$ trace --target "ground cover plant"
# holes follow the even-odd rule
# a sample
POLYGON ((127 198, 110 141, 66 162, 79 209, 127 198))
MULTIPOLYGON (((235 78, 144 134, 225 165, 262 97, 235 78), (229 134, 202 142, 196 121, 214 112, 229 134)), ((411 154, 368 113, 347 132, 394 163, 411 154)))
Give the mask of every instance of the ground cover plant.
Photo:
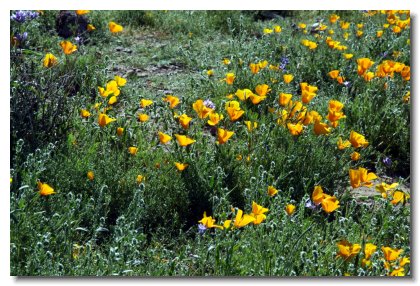
POLYGON ((10 172, 10 274, 16 276, 321 276, 409 276, 411 247, 410 172, 410 11, 79 11, 10 11, 10 52, 11 161, 10 172))

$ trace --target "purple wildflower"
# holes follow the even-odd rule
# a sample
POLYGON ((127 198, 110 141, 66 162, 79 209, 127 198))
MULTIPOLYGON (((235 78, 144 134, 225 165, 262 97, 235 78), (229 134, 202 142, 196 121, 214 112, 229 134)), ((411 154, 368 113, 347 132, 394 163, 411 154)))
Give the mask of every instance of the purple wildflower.
POLYGON ((280 66, 281 69, 284 70, 285 70, 285 69, 287 65, 288 63, 289 65, 289 59, 286 57, 282 57, 280 61, 281 61, 280 66))
POLYGON ((202 103, 207 107, 213 109, 217 108, 216 107, 215 105, 211 100, 207 99, 202 103))
POLYGON ((10 16, 11 20, 15 21, 19 23, 23 23, 27 20, 32 20, 38 17, 39 16, 38 12, 27 11, 23 10, 19 10, 10 16))
POLYGON ((19 42, 23 42, 27 39, 28 33, 26 32, 22 33, 24 34, 16 33, 15 32, 15 37, 19 42))
POLYGON ((305 207, 310 209, 312 210, 316 209, 316 205, 314 204, 310 198, 308 198, 305 202, 305 207))
POLYGON ((389 157, 385 157, 383 160, 383 162, 386 166, 390 167, 392 163, 391 159, 389 157))
POLYGON ((203 235, 207 229, 205 225, 201 224, 199 224, 198 227, 198 231, 200 235, 203 235))

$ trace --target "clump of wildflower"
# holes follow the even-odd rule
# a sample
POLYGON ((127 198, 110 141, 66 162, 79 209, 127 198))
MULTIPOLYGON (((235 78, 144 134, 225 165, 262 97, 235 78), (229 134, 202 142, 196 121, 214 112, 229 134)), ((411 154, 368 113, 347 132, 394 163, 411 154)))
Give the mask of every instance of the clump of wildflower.
POLYGON ((34 11, 20 10, 17 11, 11 15, 10 19, 13 21, 20 23, 23 23, 28 20, 32 20, 38 17, 39 15, 39 13, 34 11))

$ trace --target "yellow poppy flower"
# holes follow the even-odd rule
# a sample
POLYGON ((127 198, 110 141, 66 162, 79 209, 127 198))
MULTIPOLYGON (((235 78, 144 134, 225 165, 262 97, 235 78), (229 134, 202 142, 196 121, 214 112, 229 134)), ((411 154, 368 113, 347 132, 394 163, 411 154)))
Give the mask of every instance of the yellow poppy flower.
POLYGON ((302 96, 302 102, 306 104, 308 104, 316 95, 317 90, 318 92, 318 87, 309 85, 305 82, 304 82, 300 84, 302 96))
POLYGON ((269 186, 267 192, 270 197, 276 196, 275 195, 279 192, 278 191, 274 186, 269 186))
POLYGON ((221 114, 215 113, 210 113, 209 118, 209 120, 207 122, 209 125, 214 126, 218 124, 220 120, 221 120, 225 117, 221 114))
POLYGON ((224 58, 222 62, 224 65, 228 65, 232 62, 227 58, 224 58))
POLYGON ((82 109, 80 113, 83 118, 87 118, 91 116, 91 114, 88 110, 82 109))
POLYGON ((411 77, 410 67, 408 66, 404 66, 402 70, 401 69, 401 74, 402 78, 406 81, 409 81, 411 77))
POLYGON ((266 66, 267 68, 268 62, 269 61, 266 60, 258 62, 258 64, 260 68, 260 69, 264 69, 266 66))
POLYGON ((244 111, 240 109, 240 107, 239 102, 235 101, 228 101, 225 106, 227 112, 229 116, 231 121, 235 121, 239 119, 244 113, 244 111))
POLYGON ((401 33, 401 28, 398 26, 394 26, 393 25, 392 30, 395 34, 397 34, 401 33))
POLYGON ((403 97, 403 101, 404 103, 408 103, 410 100, 410 91, 408 91, 403 97))
POLYGON ((365 246, 364 252, 365 256, 365 259, 370 259, 370 258, 377 249, 377 246, 371 243, 367 243, 365 246))
POLYGON ((225 222, 223 224, 224 229, 228 229, 232 226, 231 225, 232 220, 225 220, 225 222))
POLYGON ((355 151, 351 154, 351 159, 352 161, 356 161, 360 159, 360 153, 359 153, 355 151))
POLYGON ((157 134, 159 135, 159 139, 162 144, 167 144, 171 139, 172 141, 172 137, 164 133, 160 132, 157 134))
POLYGON ((172 109, 176 107, 180 102, 179 98, 175 96, 171 95, 167 95, 166 99, 165 97, 164 100, 165 102, 169 102, 170 104, 170 108, 172 109))
POLYGON ((409 199, 410 197, 409 195, 404 193, 404 192, 397 190, 398 191, 394 191, 392 195, 393 199, 391 202, 394 206, 395 205, 399 203, 403 203, 409 199))
POLYGON ((88 29, 86 30, 90 32, 96 30, 96 27, 94 25, 90 24, 88 24, 86 29, 88 29))
POLYGON ((319 120, 315 121, 314 120, 313 112, 305 112, 307 111, 304 112, 301 114, 305 116, 302 116, 301 123, 306 126, 307 126, 312 123, 315 122, 319 122, 319 120))
POLYGON ((290 216, 295 212, 296 206, 292 204, 288 204, 285 208, 286 213, 290 216))
POLYGON ((292 97, 292 94, 280 93, 279 96, 279 103, 281 106, 285 106, 288 105, 292 97))
POLYGON ((367 147, 369 143, 365 138, 364 136, 354 131, 351 131, 349 140, 354 148, 356 148, 363 147, 363 148, 367 147))
POLYGON ((330 15, 329 20, 332 24, 336 23, 337 21, 337 20, 341 19, 339 18, 341 17, 335 14, 331 14, 333 15, 330 15))
POLYGON ((185 147, 197 141, 195 140, 194 140, 184 135, 175 134, 175 136, 179 145, 183 147, 185 147))
POLYGON ((111 33, 116 33, 121 32, 123 31, 123 27, 122 26, 117 24, 114 22, 109 22, 109 29, 111 33))
POLYGON ((317 48, 317 43, 313 42, 314 41, 309 41, 309 46, 308 44, 309 49, 313 50, 313 49, 317 48))
POLYGON ((153 104, 153 101, 151 100, 145 99, 141 99, 140 104, 141 107, 144 108, 153 104))
POLYGON ((365 80, 366 81, 370 81, 374 78, 375 74, 372 72, 368 72, 364 74, 363 77, 365 80))
POLYGON ((363 75, 374 63, 373 61, 368 58, 359 58, 358 60, 357 58, 358 70, 358 75, 363 75))
POLYGON ((252 74, 257 74, 260 70, 260 66, 257 64, 253 63, 252 62, 249 66, 250 69, 252 74))
POLYGON ((267 35, 265 34, 269 34, 273 33, 273 30, 268 28, 264 28, 263 33, 263 34, 267 35))
POLYGON ((359 167, 359 176, 361 184, 367 187, 369 187, 373 186, 373 183, 369 181, 371 181, 377 179, 377 175, 372 172, 368 173, 368 170, 364 168, 359 167))
POLYGON ((382 37, 384 31, 382 30, 378 30, 377 32, 376 30, 376 35, 378 38, 382 37))
POLYGON ((213 76, 214 75, 214 71, 212 70, 207 70, 206 72, 209 77, 213 76))
POLYGON ((381 182, 381 184, 375 186, 375 189, 379 192, 380 192, 382 197, 385 198, 387 197, 389 191, 396 188, 399 184, 398 183, 388 184, 384 183, 386 182, 381 182))
POLYGON ((205 105, 204 106, 204 101, 200 99, 199 99, 194 103, 193 104, 193 108, 196 112, 199 118, 203 119, 207 117, 213 110, 205 105))
POLYGON ((347 30, 349 28, 350 24, 349 22, 342 21, 341 23, 340 21, 340 26, 343 30, 347 30))
POLYGON ((225 79, 224 78, 224 82, 225 80, 228 85, 232 85, 235 79, 236 78, 234 73, 227 73, 225 79))
POLYGON ((324 211, 328 213, 330 213, 334 211, 340 207, 339 202, 335 196, 324 195, 327 196, 321 201, 321 205, 324 211))
POLYGON ((49 68, 57 64, 58 64, 58 60, 57 59, 53 54, 49 53, 47 53, 44 58, 43 62, 43 66, 49 68))
POLYGON ((352 244, 345 240, 343 240, 336 244, 338 248, 337 257, 341 257, 345 260, 351 259, 359 253, 361 249, 361 246, 358 244, 352 244))
MULTIPOLYGON (((343 113, 344 112, 338 111, 334 111, 330 109, 329 110, 329 114, 328 112, 327 119, 332 123, 336 122, 339 123, 337 121, 343 118, 347 118, 346 117, 343 113)), ((334 127, 336 127, 335 125, 334 127)))
POLYGON ((73 53, 77 50, 77 46, 73 44, 69 41, 61 41, 60 44, 61 47, 64 53, 64 54, 69 55, 73 53))
POLYGON ((254 225, 258 225, 259 224, 266 219, 266 217, 265 213, 268 212, 268 209, 263 207, 260 205, 259 205, 253 201, 252 206, 252 212, 249 214, 255 218, 255 221, 253 221, 254 225))
POLYGON ((345 79, 343 76, 338 76, 336 79, 339 84, 343 84, 345 79))
POLYGON ((388 247, 382 246, 381 248, 383 252, 385 260, 388 261, 394 261, 399 257, 403 250, 404 249, 394 249, 390 247, 388 247))
POLYGON ((125 86, 125 85, 127 81, 127 80, 119 76, 115 76, 114 79, 118 86, 120 87, 125 86))
POLYGON ((95 180, 94 179, 94 172, 92 171, 88 171, 87 174, 87 178, 91 181, 95 180))
POLYGON ((274 32, 276 33, 280 33, 282 30, 281 26, 277 25, 275 26, 274 27, 274 32))
POLYGON ((325 135, 330 133, 331 131, 331 129, 327 124, 316 121, 314 124, 314 133, 317 135, 325 135))
POLYGON ((146 114, 141 113, 141 114, 138 115, 138 118, 140 122, 146 122, 149 118, 150 117, 146 114))
POLYGON ((317 205, 321 204, 322 200, 325 198, 325 193, 324 195, 323 190, 321 186, 317 185, 316 187, 315 185, 312 195, 312 201, 313 201, 315 205, 317 205))
POLYGON ((230 137, 234 135, 234 133, 233 131, 229 131, 224 129, 218 128, 218 133, 217 131, 218 138, 218 142, 219 144, 223 144, 227 142, 230 137))
POLYGON ((316 93, 312 92, 302 91, 302 102, 308 104, 316 95, 316 93))
POLYGON ((248 214, 243 214, 243 211, 239 209, 238 210, 238 211, 234 221, 234 227, 239 228, 241 228, 256 220, 256 218, 248 214))
POLYGON ((336 79, 338 76, 340 71, 338 70, 333 70, 328 73, 328 74, 332 79, 336 79))
POLYGON ((186 164, 182 163, 176 162, 174 163, 176 167, 179 171, 181 171, 185 170, 188 166, 188 164, 184 163, 186 164))
POLYGON ((402 267, 406 265, 406 264, 410 264, 411 263, 410 258, 406 257, 404 257, 400 259, 399 262, 400 267, 402 267))
POLYGON ((79 15, 84 15, 90 12, 90 10, 75 10, 76 14, 79 15))
POLYGON ((118 127, 117 130, 117 134, 118 136, 122 136, 124 131, 124 128, 120 127, 118 127))
POLYGON ((52 187, 45 183, 40 183, 42 182, 38 181, 37 184, 39 192, 40 195, 44 196, 48 196, 56 193, 52 187))
POLYGON ((102 97, 107 97, 112 94, 117 97, 120 93, 117 82, 114 80, 110 80, 106 85, 106 89, 103 89, 105 88, 99 86, 98 88, 99 92, 102 97))
POLYGON ((302 123, 298 122, 297 124, 287 123, 287 126, 289 131, 293 136, 297 136, 301 134, 303 131, 303 127, 302 123))
POLYGON ((103 113, 100 113, 98 117, 98 123, 100 127, 103 127, 107 125, 112 122, 116 121, 116 119, 114 118, 107 117, 109 116, 103 113))
POLYGON ((353 54, 348 54, 344 53, 343 55, 345 59, 349 60, 350 59, 353 57, 353 54))
POLYGON ((145 179, 144 176, 140 175, 138 175, 136 179, 136 182, 139 184, 145 179))
POLYGON ((349 173, 350 183, 353 188, 356 188, 362 186, 370 187, 374 184, 371 181, 377 178, 377 177, 373 172, 369 173, 367 169, 360 167, 358 168, 360 169, 349 169, 349 173))
POLYGON ((283 77, 284 82, 287 84, 288 84, 293 80, 294 76, 291 74, 284 74, 283 77))
POLYGON ((262 101, 266 99, 266 96, 260 96, 253 94, 251 95, 250 96, 251 102, 255 105, 259 104, 262 101))
POLYGON ((135 155, 137 154, 138 150, 138 148, 136 147, 129 147, 128 150, 129 153, 134 156, 135 155))
POLYGON ((335 100, 330 100, 329 103, 329 110, 335 111, 337 112, 341 111, 344 106, 344 104, 339 101, 335 100))
POLYGON ((185 114, 181 114, 183 115, 179 116, 179 122, 184 129, 188 129, 189 125, 189 123, 192 119, 192 118, 185 114))
POLYGON ((257 85, 255 89, 256 93, 260 96, 264 96, 263 97, 267 95, 271 90, 268 85, 264 84, 259 84, 261 85, 257 85))
POLYGON ((245 101, 247 99, 252 95, 254 95, 252 91, 248 89, 238 89, 235 94, 241 101, 245 101))
POLYGON ((298 23, 298 27, 301 29, 305 29, 307 25, 304 23, 298 23))
POLYGON ((109 99, 108 104, 111 105, 115 104, 117 101, 117 96, 113 95, 115 96, 113 96, 109 99))
POLYGON ((405 276, 405 269, 403 267, 399 267, 395 269, 390 273, 389 272, 389 276, 405 276))
POLYGON ((215 222, 216 220, 211 217, 212 216, 207 217, 206 212, 204 212, 203 217, 199 222, 207 228, 214 228, 223 229, 223 227, 219 225, 215 224, 215 222))

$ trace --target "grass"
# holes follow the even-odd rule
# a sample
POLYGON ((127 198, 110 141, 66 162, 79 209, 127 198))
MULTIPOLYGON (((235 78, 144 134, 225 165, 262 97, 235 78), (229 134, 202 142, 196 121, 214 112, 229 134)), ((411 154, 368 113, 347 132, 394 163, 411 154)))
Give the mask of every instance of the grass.
POLYGON ((410 89, 410 80, 404 79, 400 72, 367 81, 357 74, 358 58, 370 58, 376 63, 368 70, 375 72, 384 59, 410 66, 409 25, 399 33, 393 33, 394 24, 385 30, 382 24, 409 17, 403 12, 368 14, 356 11, 337 12, 341 18, 337 23, 329 23, 332 12, 303 11, 270 20, 261 20, 259 13, 232 11, 93 11, 83 16, 97 28, 80 36, 85 40, 72 55, 64 55, 58 44, 62 39, 54 32, 56 11, 46 11, 36 19, 22 23, 11 21, 11 34, 28 32, 28 39, 11 48, 11 95, 10 274, 16 276, 94 276, 99 275, 156 276, 360 276, 411 275, 409 262, 404 265, 402 257, 410 257, 411 213, 407 198, 394 202, 399 194, 408 192, 410 177, 410 103, 402 99, 410 89), (279 120, 283 107, 278 103, 279 93, 291 93, 293 102, 301 100, 301 82, 317 86, 317 94, 306 106, 308 111, 318 111, 326 124, 330 99, 343 102, 345 118, 327 135, 315 135, 312 123, 304 127, 302 134, 294 137, 286 124, 298 122, 290 116, 283 126, 279 120), (374 184, 399 182, 398 191, 390 191, 385 199, 380 194, 357 198, 349 182, 349 170, 364 167, 378 176, 374 184), (210 99, 223 118, 217 126, 235 133, 225 144, 217 144, 216 128, 207 124, 208 117, 201 120, 191 106, 199 99, 210 99), (99 96, 98 85, 103 87, 117 75, 128 79, 115 104, 105 113, 116 120, 103 127, 98 125, 98 116, 108 105, 109 98, 99 96), (253 201, 268 209, 262 222, 239 227, 233 226, 238 210, 251 214, 253 201), (259 104, 226 97, 245 87, 254 92, 258 84, 268 84, 271 90, 259 104), (312 210, 308 205, 318 184, 326 194, 339 200, 339 208, 329 213, 320 205, 312 210), (364 148, 337 149, 337 138, 348 139, 352 130, 364 135, 369 144, 364 148), (230 99, 239 101, 244 114, 238 121, 231 121, 224 106, 230 99), (209 227, 201 232, 199 224, 204 212, 222 226, 226 220, 232 220, 232 227, 222 229, 209 227), (361 249, 346 259, 337 255, 340 251, 336 244, 344 239, 361 249), (253 75, 248 66, 265 60, 272 66, 284 63, 284 70, 264 69, 253 75), (381 247, 401 249, 398 259, 390 261, 390 268, 385 268, 387 257, 381 247), (58 64, 49 68, 42 67, 42 62, 47 51, 58 57, 58 64), (38 181, 49 184, 57 194, 41 197, 37 185, 38 181), (175 134, 184 134, 196 141, 184 148, 176 142, 175 134), (181 103, 172 110, 162 99, 169 94, 179 97, 181 103), (321 18, 328 27, 324 32, 310 33, 311 25, 321 18), (107 27, 110 20, 124 26, 123 33, 111 34, 107 27), (328 36, 346 46, 345 51, 329 48, 326 42, 328 36), (193 118, 188 129, 181 127, 177 117, 184 113, 193 118), (340 84, 327 74, 336 68, 345 79, 346 84, 340 84), (174 138, 166 145, 159 142, 158 131, 168 134, 174 138), (263 29, 281 25, 281 33, 264 34, 263 29), (370 257, 364 252, 367 242, 378 246, 370 257), (300 43, 305 39, 316 42, 316 49, 311 50, 300 43), (237 77, 231 86, 223 80, 230 71, 237 77), (258 128, 249 131, 244 120, 258 121, 258 128), (285 73, 294 75, 293 81, 287 85, 282 79, 285 73), (189 164, 184 171, 177 170, 174 161, 189 164), (144 108, 140 107, 140 99, 152 100, 153 104, 144 108), (272 197, 267 194, 268 186, 274 186, 279 192, 272 197), (289 215, 284 209, 289 204, 296 206, 295 212, 289 215), (138 122, 140 112, 150 117, 146 122, 138 122), (360 160, 349 159, 354 150, 360 153, 360 160), (351 22, 348 30, 339 27, 342 21, 351 22), (83 119, 80 114, 83 108, 92 115, 83 119), (127 151, 130 146, 139 148, 134 156, 127 151), (342 53, 352 53, 354 57, 347 61, 342 53), (117 126, 125 129, 121 136, 116 133, 117 126), (92 181, 86 177, 89 171, 95 173, 92 181), (375 31, 384 30, 383 36, 378 38, 375 31), (298 28, 301 22, 307 23, 307 29, 298 28), (213 76, 206 75, 211 68, 213 76))

